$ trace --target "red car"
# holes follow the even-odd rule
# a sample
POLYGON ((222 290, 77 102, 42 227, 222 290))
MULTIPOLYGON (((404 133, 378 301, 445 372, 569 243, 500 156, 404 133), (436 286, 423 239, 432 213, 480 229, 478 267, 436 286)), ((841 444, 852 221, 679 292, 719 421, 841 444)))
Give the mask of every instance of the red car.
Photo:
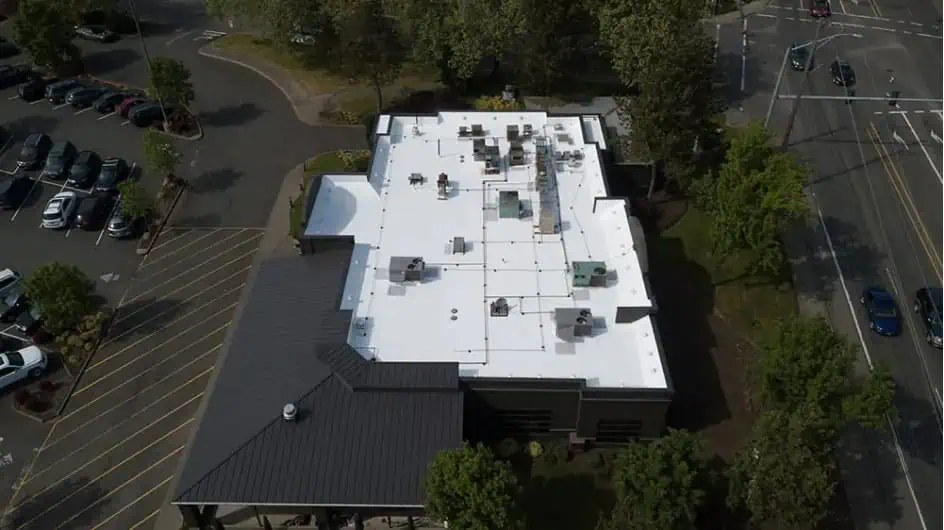
POLYGON ((829 17, 831 13, 830 5, 828 0, 811 0, 809 11, 811 16, 816 18, 823 17, 829 17))
POLYGON ((149 101, 145 98, 137 96, 132 96, 125 99, 115 107, 115 111, 123 118, 127 118, 130 111, 133 107, 149 101))

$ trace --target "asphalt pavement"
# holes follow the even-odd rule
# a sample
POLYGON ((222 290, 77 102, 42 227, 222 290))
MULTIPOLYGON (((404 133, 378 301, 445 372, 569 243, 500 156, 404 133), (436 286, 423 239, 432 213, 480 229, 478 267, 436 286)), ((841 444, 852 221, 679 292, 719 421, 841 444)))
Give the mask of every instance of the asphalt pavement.
MULTIPOLYGON (((822 301, 834 326, 862 346, 863 364, 881 363, 889 368, 899 388, 895 400, 898 418, 888 435, 851 436, 846 446, 858 452, 843 465, 854 517, 859 528, 941 529, 942 470, 940 402, 942 355, 925 342, 923 324, 910 313, 914 293, 919 287, 941 285, 941 147, 935 136, 941 137, 941 14, 928 2, 903 2, 834 0, 831 23, 822 30, 821 37, 841 34, 820 47, 807 94, 837 98, 833 100, 803 100, 791 138, 791 146, 814 170, 810 187, 826 233, 809 234, 812 261, 819 262, 812 280, 797 286, 802 296, 822 301), (870 333, 857 299, 864 288, 879 284, 897 296, 906 326, 901 337, 885 338, 870 333), (890 90, 899 90, 901 97, 938 99, 933 102, 900 102, 896 108, 883 101, 845 103, 846 89, 832 85, 827 66, 837 58, 848 61, 857 73, 854 95, 883 98, 890 90)), ((750 18, 744 75, 747 87, 739 102, 745 116, 763 119, 781 67, 784 51, 792 44, 813 40, 817 24, 798 3, 781 2, 750 18)), ((770 130, 783 135, 793 100, 780 100, 775 103, 770 130)), ((787 68, 779 91, 793 96, 801 90, 803 75, 787 68)), ((730 55, 740 48, 729 39, 730 55)), ((729 80, 742 74, 737 70, 727 73, 729 80)))

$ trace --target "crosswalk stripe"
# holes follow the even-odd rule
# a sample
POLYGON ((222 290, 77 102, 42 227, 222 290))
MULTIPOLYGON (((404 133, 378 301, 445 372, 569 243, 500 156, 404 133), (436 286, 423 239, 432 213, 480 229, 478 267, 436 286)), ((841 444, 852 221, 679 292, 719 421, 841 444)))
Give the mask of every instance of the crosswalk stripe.
POLYGON ((228 34, 225 32, 213 30, 204 30, 199 36, 193 39, 194 41, 207 40, 213 40, 222 37, 228 34))

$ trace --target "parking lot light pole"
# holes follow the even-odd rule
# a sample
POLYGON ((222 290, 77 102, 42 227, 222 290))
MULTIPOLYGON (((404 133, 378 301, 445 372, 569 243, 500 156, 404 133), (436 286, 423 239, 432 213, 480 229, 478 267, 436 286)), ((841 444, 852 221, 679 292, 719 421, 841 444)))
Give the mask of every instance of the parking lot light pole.
MULTIPOLYGON (((148 68, 150 77, 153 78, 153 72, 151 60, 149 55, 137 15, 134 0, 128 0, 132 18, 135 24, 137 33, 148 68)), ((165 107, 160 94, 156 90, 154 95, 159 105, 162 114, 164 129, 166 132, 169 122, 165 107)))

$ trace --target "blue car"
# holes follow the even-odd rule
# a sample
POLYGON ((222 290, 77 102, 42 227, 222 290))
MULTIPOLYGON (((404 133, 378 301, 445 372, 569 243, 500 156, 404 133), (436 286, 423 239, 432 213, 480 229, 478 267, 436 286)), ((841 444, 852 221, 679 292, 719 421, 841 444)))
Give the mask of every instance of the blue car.
POLYGON ((884 289, 876 287, 871 287, 864 292, 860 300, 865 310, 870 329, 880 335, 885 336, 897 336, 901 334, 902 325, 900 312, 893 296, 884 289))

